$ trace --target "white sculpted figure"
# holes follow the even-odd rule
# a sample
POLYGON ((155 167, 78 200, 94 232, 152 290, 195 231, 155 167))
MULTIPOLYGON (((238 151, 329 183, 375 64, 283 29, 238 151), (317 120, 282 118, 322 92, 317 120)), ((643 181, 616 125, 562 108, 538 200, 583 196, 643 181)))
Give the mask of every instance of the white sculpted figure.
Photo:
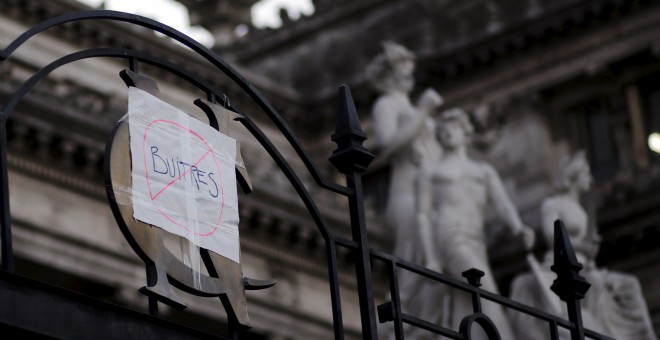
MULTIPOLYGON (((430 116, 436 108, 442 104, 442 97, 432 89, 425 90, 415 105, 411 101, 409 96, 414 86, 413 72, 414 68, 414 55, 404 47, 393 42, 383 42, 383 52, 370 63, 367 69, 367 75, 373 85, 381 94, 372 107, 373 136, 380 151, 379 157, 391 164, 391 173, 385 219, 394 232, 394 254, 406 260, 422 264, 421 251, 419 243, 419 233, 416 223, 416 203, 415 182, 422 162, 435 162, 442 151, 434 135, 434 121, 430 116)), ((412 273, 402 272, 399 276, 400 297, 405 311, 420 316, 424 315, 434 308, 433 304, 425 303, 412 295, 420 291, 422 285, 420 279, 412 273)), ((407 329, 408 338, 420 339, 415 330, 407 329)))
POLYGON ((389 160, 392 168, 386 212, 387 221, 395 230, 395 254, 404 259, 417 262, 420 257, 413 255, 418 248, 415 243, 416 235, 415 179, 422 162, 431 162, 437 158, 440 153, 440 148, 434 136, 434 123, 430 116, 433 110, 442 104, 442 98, 434 90, 428 89, 422 94, 417 105, 412 105, 409 95, 413 88, 414 55, 404 47, 392 42, 383 42, 384 51, 369 64, 367 71, 374 87, 382 93, 373 106, 372 111, 374 129, 373 136, 380 151, 379 156, 389 160))
MULTIPOLYGON (((438 123, 437 134, 443 148, 443 155, 438 162, 424 167, 418 183, 420 209, 418 216, 426 267, 460 278, 463 271, 474 268, 484 271, 485 275, 481 280, 483 289, 493 292, 498 292, 488 261, 484 229, 484 215, 489 204, 494 206, 498 216, 509 226, 512 234, 523 239, 528 249, 534 242, 534 233, 532 229, 523 224, 495 169, 489 164, 471 159, 467 154, 467 150, 473 130, 467 114, 461 109, 456 108, 443 112, 438 123)), ((461 319, 474 312, 470 296, 459 292, 447 294, 444 298, 449 300, 443 316, 445 326, 458 329, 461 319)), ((501 307, 483 300, 483 312, 494 322, 500 333, 502 339, 512 339, 511 329, 501 307)))
MULTIPOLYGON (((558 218, 563 221, 575 249, 577 258, 585 267, 580 273, 591 285, 582 303, 582 319, 585 327, 617 339, 642 340, 657 339, 652 327, 646 304, 643 298, 638 280, 634 276, 595 267, 595 257, 598 250, 599 238, 595 232, 590 232, 587 213, 580 204, 579 197, 581 193, 589 190, 591 183, 590 169, 584 152, 578 152, 574 156, 564 159, 560 164, 556 180, 556 193, 542 202, 541 212, 543 235, 548 245, 552 250, 554 236, 554 223, 558 218)), ((511 298, 536 308, 567 318, 565 304, 549 289, 556 276, 550 269, 553 259, 551 250, 546 255, 538 273, 525 273, 516 277, 512 283, 511 298)), ((530 317, 521 313, 513 312, 511 318, 518 339, 549 339, 547 323, 530 317)), ((569 333, 560 327, 560 339, 570 339, 569 333)))

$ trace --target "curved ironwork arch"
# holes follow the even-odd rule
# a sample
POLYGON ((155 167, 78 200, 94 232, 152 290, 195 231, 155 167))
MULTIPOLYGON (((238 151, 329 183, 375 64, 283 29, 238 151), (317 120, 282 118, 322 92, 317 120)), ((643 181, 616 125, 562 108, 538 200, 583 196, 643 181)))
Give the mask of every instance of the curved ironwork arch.
MULTIPOLYGON (((404 270, 473 294, 477 305, 482 298, 548 322, 553 338, 557 338, 558 326, 571 330, 573 340, 587 337, 603 339, 608 338, 583 328, 580 313, 579 299, 584 298, 585 281, 578 273, 581 268, 575 259, 570 241, 563 225, 558 221, 555 227, 556 242, 563 250, 556 253, 556 264, 553 269, 562 279, 554 282, 569 310, 569 321, 532 308, 463 282, 369 247, 364 214, 361 172, 366 170, 373 157, 361 144, 366 137, 362 131, 349 89, 343 85, 340 89, 340 105, 336 131, 332 138, 338 145, 329 161, 346 176, 346 187, 330 182, 323 178, 313 162, 283 119, 266 99, 244 78, 216 54, 184 34, 162 23, 133 14, 102 10, 94 10, 67 14, 42 22, 18 37, 5 49, 0 51, 0 62, 10 57, 15 51, 32 37, 52 27, 75 21, 103 19, 125 22, 148 28, 172 38, 197 53, 225 74, 254 101, 285 137, 302 161, 318 186, 348 198, 353 239, 349 240, 333 235, 301 180, 256 123, 225 100, 226 106, 240 115, 235 119, 243 124, 260 143, 280 168, 301 198, 325 241, 335 339, 344 339, 336 253, 336 247, 341 246, 350 249, 355 257, 358 291, 363 338, 376 340, 377 335, 370 261, 376 259, 386 263, 389 275, 391 300, 379 306, 380 322, 393 321, 397 340, 403 338, 403 322, 454 339, 469 339, 471 325, 475 322, 483 328, 491 339, 498 339, 499 335, 493 323, 475 306, 475 313, 465 318, 461 324, 460 333, 408 315, 401 308, 396 270, 404 270)), ((12 255, 8 189, 6 128, 7 119, 17 104, 38 82, 60 66, 87 58, 110 57, 128 59, 132 69, 139 62, 148 63, 173 73, 207 94, 209 101, 221 98, 221 93, 212 85, 170 62, 139 51, 109 48, 98 48, 69 54, 47 65, 22 84, 0 113, 0 230, 2 243, 2 270, 13 272, 13 263, 7 259, 12 255)), ((210 113, 203 110, 209 116, 210 124, 214 123, 210 113)))
POLYGON ((461 322, 459 329, 460 329, 460 333, 464 336, 466 340, 470 340, 473 339, 472 334, 472 326, 475 322, 483 329, 487 336, 489 340, 500 340, 501 338, 497 329, 495 325, 490 318, 488 318, 485 314, 479 313, 475 313, 465 317, 461 322))
POLYGON ((134 14, 108 10, 91 10, 66 14, 46 20, 20 35, 4 49, 0 51, 0 61, 9 58, 14 51, 34 36, 50 28, 71 22, 98 19, 112 20, 129 23, 144 27, 163 34, 179 42, 201 56, 223 72, 248 94, 282 133, 301 159, 317 184, 321 187, 343 195, 349 195, 351 191, 335 183, 330 182, 323 178, 308 154, 296 139, 291 130, 274 108, 254 86, 215 53, 195 40, 181 32, 158 21, 134 14))
MULTIPOLYGON (((286 123, 268 101, 242 76, 213 52, 186 35, 168 26, 151 19, 127 13, 103 10, 93 10, 67 14, 47 20, 33 27, 18 37, 5 49, 0 51, 0 62, 11 57, 14 52, 31 38, 50 28, 70 22, 97 19, 104 19, 125 22, 142 26, 163 34, 181 43, 203 57, 227 76, 247 94, 276 126, 296 152, 318 186, 345 196, 351 196, 354 190, 328 181, 321 176, 318 169, 286 123)), ((143 52, 125 49, 109 48, 98 48, 71 53, 43 67, 25 82, 21 86, 10 98, 9 102, 0 111, 0 131, 4 135, 6 129, 5 122, 18 103, 37 83, 58 68, 70 63, 85 59, 101 57, 112 57, 144 62, 171 72, 203 91, 210 97, 221 98, 221 93, 216 88, 173 63, 143 52)), ((329 276, 331 299, 336 302, 332 305, 335 334, 341 334, 343 330, 339 293, 336 252, 336 238, 328 226, 303 183, 284 158, 256 124, 238 109, 227 103, 229 109, 241 114, 237 120, 243 124, 260 143, 280 168, 294 188, 309 212, 325 242, 329 276)), ((9 213, 3 219, 3 245, 9 242, 9 246, 3 246, 3 268, 12 272, 14 263, 8 264, 6 255, 12 251, 9 227, 9 213)), ((7 176, 5 168, 2 175, 3 203, 4 211, 9 212, 7 176)), ((0 151, 1 160, 6 161, 6 144, 0 151)))

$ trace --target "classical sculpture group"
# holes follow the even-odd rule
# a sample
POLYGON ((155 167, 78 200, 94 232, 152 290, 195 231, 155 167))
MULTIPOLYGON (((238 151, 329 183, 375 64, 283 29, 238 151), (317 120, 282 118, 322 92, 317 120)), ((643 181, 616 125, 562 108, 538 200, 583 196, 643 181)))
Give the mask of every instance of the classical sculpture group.
MULTIPOLYGON (((373 59, 366 72, 373 85, 381 94, 372 108, 373 136, 379 149, 379 155, 391 165, 391 174, 385 219, 395 232, 395 255, 440 272, 460 278, 463 271, 474 267, 483 271, 482 288, 494 292, 498 292, 488 261, 484 230, 486 210, 492 207, 498 218, 508 226, 512 239, 522 243, 530 251, 535 241, 534 229, 523 223, 497 172, 490 164, 470 158, 468 151, 473 130, 467 113, 459 108, 440 110, 443 98, 432 89, 425 90, 414 105, 409 97, 413 88, 414 55, 404 47, 392 42, 384 42, 382 54, 373 59)), ((591 177, 584 153, 578 153, 560 164, 557 180, 557 192, 542 203, 542 239, 552 241, 552 225, 556 219, 563 219, 585 269, 583 274, 592 285, 584 304, 583 313, 586 327, 618 339, 656 339, 636 277, 597 268, 594 263, 598 242, 596 233, 588 229, 587 216, 579 201, 580 193, 589 189, 591 177)), ((457 330, 461 320, 473 312, 470 296, 427 282, 412 274, 403 272, 399 277, 402 306, 405 312, 457 330)), ((549 270, 547 256, 534 273, 523 273, 513 281, 512 298, 537 308, 566 317, 557 297, 548 290, 554 277, 549 270)), ((490 317, 497 327, 502 339, 542 339, 547 333, 547 325, 517 313, 506 314, 500 306, 485 302, 482 311, 490 317)), ((436 338, 423 330, 406 328, 406 337, 413 339, 436 338)))
MULTIPOLYGON (((569 234, 579 261, 585 266, 581 273, 592 286, 582 303, 582 319, 585 327, 617 339, 657 339, 652 327, 646 304, 637 278, 631 275, 607 270, 596 266, 595 259, 598 251, 599 237, 589 225, 587 213, 579 202, 579 197, 582 192, 589 190, 592 179, 588 162, 583 151, 566 158, 560 164, 556 178, 555 194, 545 199, 541 206, 542 229, 544 238, 548 245, 553 243, 552 227, 555 220, 562 219, 569 234)), ((516 277, 512 284, 512 299, 558 315, 566 316, 565 306, 556 295, 551 293, 549 288, 554 278, 550 269, 552 257, 549 251, 542 262, 540 274, 525 273, 516 277)), ((544 331, 547 326, 520 313, 512 313, 511 318, 520 339, 540 339, 549 338, 544 331)), ((560 330, 560 339, 570 339, 570 335, 564 330, 560 330)))

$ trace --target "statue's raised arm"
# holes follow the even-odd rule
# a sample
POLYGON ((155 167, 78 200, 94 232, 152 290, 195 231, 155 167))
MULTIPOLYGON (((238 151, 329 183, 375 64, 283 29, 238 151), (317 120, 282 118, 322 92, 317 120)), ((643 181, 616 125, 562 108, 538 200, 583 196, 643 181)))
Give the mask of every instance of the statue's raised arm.
POLYGON ((488 192, 492 203, 498 215, 509 227, 512 234, 522 239, 526 249, 531 249, 534 243, 535 238, 535 234, 533 229, 523 223, 517 210, 516 207, 509 197, 498 173, 490 164, 483 164, 486 179, 488 184, 488 192))
POLYGON ((373 123, 373 136, 380 151, 379 156, 395 161, 405 153, 415 152, 416 162, 422 157, 431 157, 423 144, 434 144, 432 130, 433 122, 429 117, 435 109, 439 107, 443 101, 442 97, 434 90, 428 88, 418 99, 417 105, 413 105, 409 97, 414 85, 413 75, 415 64, 414 54, 402 46, 387 40, 383 45, 383 52, 374 58, 367 68, 367 76, 375 89, 382 93, 374 104, 372 109, 373 123))

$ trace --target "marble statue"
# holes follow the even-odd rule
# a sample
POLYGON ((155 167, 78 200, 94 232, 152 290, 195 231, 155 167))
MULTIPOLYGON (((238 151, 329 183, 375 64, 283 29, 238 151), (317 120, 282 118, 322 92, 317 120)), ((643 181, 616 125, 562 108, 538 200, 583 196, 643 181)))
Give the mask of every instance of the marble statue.
POLYGON ((393 226, 395 234, 395 254, 407 260, 415 261, 414 251, 417 247, 413 245, 415 237, 411 237, 411 231, 414 227, 416 218, 415 205, 415 179, 422 162, 431 162, 438 157, 441 151, 433 132, 435 124, 430 116, 433 110, 442 104, 442 98, 432 89, 426 90, 421 96, 417 105, 413 105, 409 97, 414 85, 413 73, 414 69, 414 55, 404 47, 392 42, 383 42, 384 51, 369 64, 367 72, 375 88, 381 92, 372 109, 373 123, 373 137, 379 149, 379 157, 390 162, 392 169, 386 213, 386 219, 393 226))
MULTIPOLYGON (((584 267, 580 274, 592 285, 582 303, 582 314, 584 326, 590 329, 617 339, 636 340, 658 339, 654 332, 638 280, 632 275, 606 270, 595 265, 595 257, 598 251, 599 239, 593 228, 589 228, 587 213, 580 203, 580 194, 589 190, 592 180, 588 163, 583 151, 561 161, 556 180, 556 193, 542 202, 541 212, 543 236, 551 250, 553 243, 553 227, 555 219, 562 219, 576 251, 577 257, 584 267)), ((523 273, 513 280, 511 291, 511 298, 528 305, 567 318, 565 304, 549 289, 556 275, 549 270, 554 260, 550 249, 536 272, 523 273)), ((510 316, 515 332, 519 339, 549 339, 547 323, 517 312, 511 312, 510 316)), ((570 339, 570 334, 564 329, 560 328, 560 339, 570 339)))
MULTIPOLYGON (((461 109, 455 108, 442 113, 438 122, 437 135, 443 149, 443 156, 434 164, 427 164, 421 170, 417 186, 419 195, 418 222, 420 230, 425 265, 429 268, 460 278, 463 271, 472 268, 482 270, 485 274, 481 281, 483 289, 493 292, 498 292, 488 261, 484 230, 484 216, 488 207, 493 206, 499 218, 509 226, 512 234, 523 241, 527 248, 531 248, 534 241, 534 231, 522 222, 514 205, 511 201, 496 171, 490 164, 472 159, 467 152, 473 130, 467 114, 461 109)), ((473 313, 471 298, 468 294, 453 290, 447 292, 443 298, 446 302, 437 304, 447 306, 443 312, 443 325, 457 330, 461 320, 466 316, 473 313)), ((501 307, 483 300, 483 312, 492 319, 501 335, 502 339, 512 339, 511 329, 501 307)))
MULTIPOLYGON (((421 264, 421 253, 419 243, 419 233, 416 226, 416 203, 415 180, 423 163, 436 161, 441 153, 441 149, 434 135, 435 124, 430 115, 443 103, 442 97, 434 90, 428 89, 423 92, 415 104, 411 103, 410 94, 414 86, 413 74, 415 63, 414 54, 404 47, 393 42, 388 41, 383 43, 383 52, 372 60, 367 69, 367 76, 380 95, 373 105, 372 111, 373 133, 371 137, 375 140, 380 161, 387 162, 391 165, 391 173, 385 217, 394 235, 394 254, 403 259, 421 264)), ((399 276, 400 295, 404 311, 420 316, 427 313, 424 308, 432 309, 436 307, 416 299, 422 283, 416 275, 403 271, 399 276)), ((407 329, 408 338, 419 338, 414 330, 407 329)))

